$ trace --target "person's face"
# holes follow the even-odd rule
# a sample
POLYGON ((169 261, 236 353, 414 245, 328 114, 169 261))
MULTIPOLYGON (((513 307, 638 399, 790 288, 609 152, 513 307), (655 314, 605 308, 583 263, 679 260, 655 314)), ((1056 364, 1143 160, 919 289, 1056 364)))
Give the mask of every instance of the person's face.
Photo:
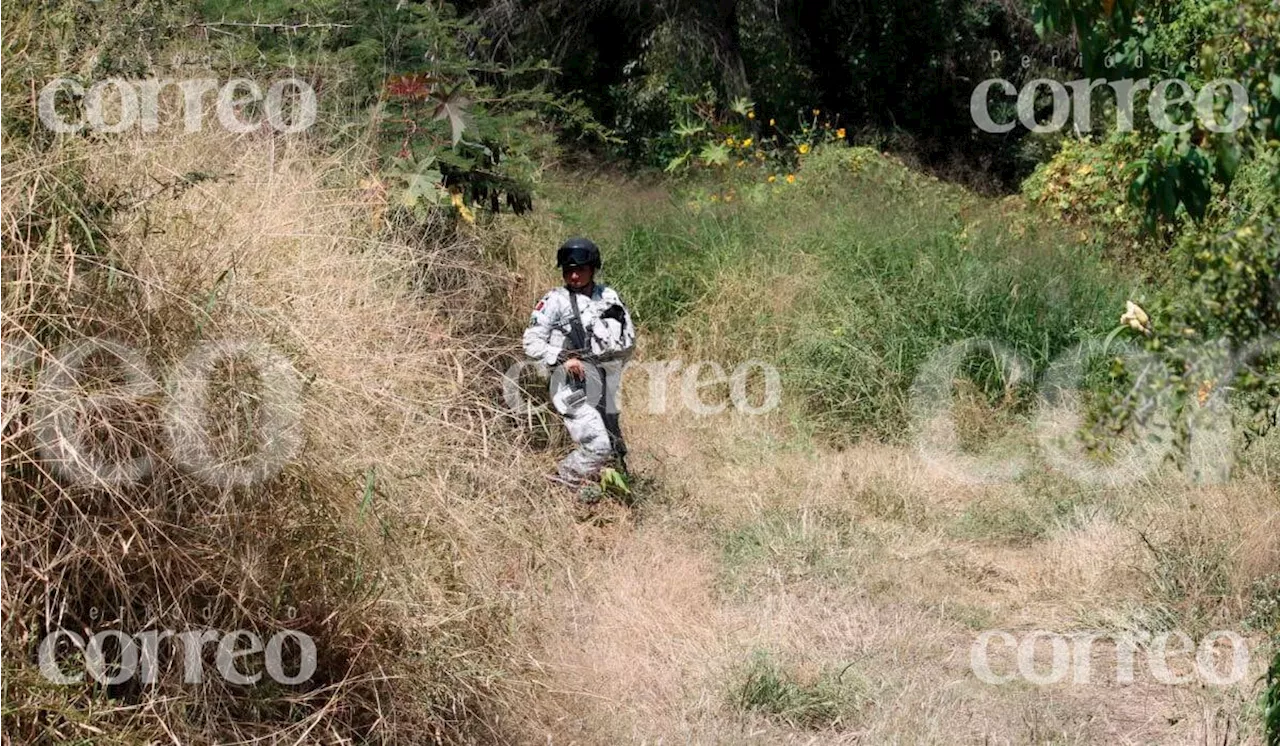
POLYGON ((574 266, 564 268, 563 273, 563 277, 567 286, 576 290, 586 288, 592 281, 594 273, 594 268, 589 266, 574 266))

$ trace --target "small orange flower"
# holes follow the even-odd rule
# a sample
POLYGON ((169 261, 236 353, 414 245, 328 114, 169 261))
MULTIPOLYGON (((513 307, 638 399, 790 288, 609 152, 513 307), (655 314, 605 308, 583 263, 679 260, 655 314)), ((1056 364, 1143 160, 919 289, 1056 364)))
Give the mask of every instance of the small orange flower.
POLYGON ((839 128, 836 132, 837 138, 844 139, 846 135, 846 131, 845 128, 839 128))
POLYGON ((788 184, 794 184, 796 180, 796 176, 793 174, 789 174, 785 177, 788 184))

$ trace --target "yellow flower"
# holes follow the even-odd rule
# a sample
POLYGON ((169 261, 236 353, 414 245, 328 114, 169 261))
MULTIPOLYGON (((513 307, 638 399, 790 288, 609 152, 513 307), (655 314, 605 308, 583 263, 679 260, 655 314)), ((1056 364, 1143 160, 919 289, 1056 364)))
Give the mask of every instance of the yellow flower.
POLYGON ((709 198, 710 202, 718 202, 719 200, 719 195, 717 194, 711 194, 709 198))
POLYGON ((793 174, 789 174, 785 177, 788 184, 794 184, 796 180, 796 176, 793 174))
POLYGON ((776 124, 776 120, 772 118, 768 121, 770 126, 775 126, 776 124))
POLYGON ((724 139, 724 144, 728 146, 734 146, 734 138, 731 136, 727 136, 725 140, 724 139))
POLYGON ((744 139, 740 144, 742 148, 749 148, 753 142, 753 138, 747 137, 749 138, 744 139))
POLYGON ((738 160, 736 163, 736 167, 742 168, 745 164, 745 160, 738 160))
POLYGON ((750 120, 754 120, 755 116, 754 111, 750 110, 749 110, 747 114, 747 118, 750 120))
POLYGON ((451 197, 451 201, 454 207, 458 210, 459 214, 468 224, 475 224, 475 217, 473 212, 464 202, 461 193, 453 193, 451 197))
POLYGON ((774 183, 776 180, 776 175, 770 174, 767 178, 767 182, 770 183, 774 183))
POLYGON ((1213 382, 1210 380, 1204 380, 1199 386, 1197 392, 1197 399, 1199 404, 1203 406, 1212 392, 1213 388, 1213 382))
POLYGON ((800 155, 804 155, 808 153, 810 149, 809 144, 803 143, 798 146, 798 151, 800 155))
POLYGON ((837 137, 841 139, 845 138, 846 134, 845 128, 839 128, 836 132, 837 137))
POLYGON ((814 108, 813 110, 812 108, 812 113, 815 117, 820 115, 820 109, 816 108, 814 108))
POLYGON ((731 194, 726 194, 724 198, 725 203, 734 201, 733 200, 733 195, 731 194))

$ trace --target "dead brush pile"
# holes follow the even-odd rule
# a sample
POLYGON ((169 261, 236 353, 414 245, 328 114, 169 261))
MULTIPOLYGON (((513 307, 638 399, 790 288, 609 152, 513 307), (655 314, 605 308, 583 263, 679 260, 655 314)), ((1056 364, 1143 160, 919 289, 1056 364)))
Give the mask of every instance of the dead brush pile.
POLYGON ((503 324, 513 277, 485 255, 484 241, 446 225, 389 240, 372 192, 343 186, 359 181, 336 161, 316 161, 303 144, 208 133, 195 135, 133 135, 103 143, 77 139, 40 154, 6 153, 3 196, 3 638, 4 742, 216 743, 491 742, 498 739, 494 703, 502 696, 509 602, 492 600, 507 558, 540 542, 517 525, 512 509, 543 488, 515 476, 536 471, 518 445, 499 436, 493 363, 512 344, 503 324), (309 663, 299 635, 281 639, 274 652, 286 682, 270 672, 271 647, 254 651, 241 629, 265 642, 290 629, 315 641, 314 672, 293 684, 309 663), (71 683, 56 683, 40 670, 41 642, 61 632, 44 653, 71 683), (224 646, 238 674, 258 679, 241 684, 219 670, 224 646), (137 635, 158 633, 154 661, 137 635), (142 657, 130 673, 128 647, 142 657), (185 644, 207 630, 205 645, 185 644))

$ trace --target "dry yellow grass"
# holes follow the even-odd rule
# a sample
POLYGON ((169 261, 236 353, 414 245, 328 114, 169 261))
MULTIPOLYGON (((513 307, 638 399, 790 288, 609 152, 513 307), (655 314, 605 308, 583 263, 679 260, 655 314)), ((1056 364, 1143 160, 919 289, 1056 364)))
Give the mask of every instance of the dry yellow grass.
MULTIPOLYGON (((369 221, 378 207, 349 168, 356 158, 318 158, 305 142, 209 134, 160 133, 97 143, 75 142, 38 158, 6 159, 4 336, 7 352, 21 341, 36 358, 5 369, 5 722, 15 741, 83 735, 76 711, 94 711, 87 727, 196 744, 255 737, 283 743, 339 739, 485 741, 501 738, 503 701, 518 707, 527 685, 511 643, 523 633, 509 618, 539 579, 538 566, 573 553, 571 508, 545 503, 550 491, 538 476, 555 454, 530 452, 495 404, 500 360, 514 349, 505 305, 492 307, 514 283, 501 265, 482 259, 483 237, 441 227, 435 238, 369 221), (281 474, 246 488, 210 488, 193 479, 159 437, 144 446, 157 468, 143 484, 76 487, 48 472, 33 444, 31 407, 45 396, 35 376, 54 364, 60 344, 89 335, 109 336, 136 350, 159 377, 206 340, 260 341, 287 358, 302 385, 301 448, 281 474), (84 687, 49 687, 32 668, 35 645, 48 630, 97 628, 105 624, 136 632, 207 625, 222 629, 301 629, 316 638, 321 666, 310 684, 259 709, 252 690, 183 686, 174 667, 154 686, 117 691, 115 701, 84 687), (77 229, 75 206, 51 204, 49 194, 114 201, 116 209, 91 247, 77 229), (104 505, 105 515, 84 514, 85 505, 104 505), (59 191, 56 179, 83 178, 59 191)), ((108 444, 140 437, 118 416, 92 432, 108 444)), ((152 433, 161 402, 136 419, 152 433)), ((253 381, 238 395, 254 397, 253 381)))

